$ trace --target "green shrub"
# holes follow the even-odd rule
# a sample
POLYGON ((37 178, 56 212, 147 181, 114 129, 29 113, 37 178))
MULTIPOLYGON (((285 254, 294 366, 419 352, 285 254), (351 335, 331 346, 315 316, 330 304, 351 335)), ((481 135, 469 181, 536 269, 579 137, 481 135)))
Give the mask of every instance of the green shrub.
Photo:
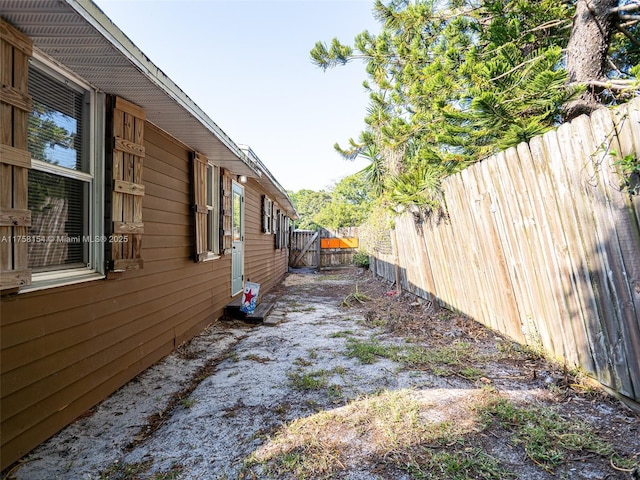
POLYGON ((366 268, 370 267, 369 266, 369 255, 364 251, 357 251, 353 256, 352 260, 353 264, 359 267, 366 268))

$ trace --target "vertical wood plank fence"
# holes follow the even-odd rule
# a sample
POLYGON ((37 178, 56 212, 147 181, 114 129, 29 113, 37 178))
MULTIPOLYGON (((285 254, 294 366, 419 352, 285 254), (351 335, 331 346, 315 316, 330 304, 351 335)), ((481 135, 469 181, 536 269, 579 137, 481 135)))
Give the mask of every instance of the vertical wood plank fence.
POLYGON ((600 109, 589 118, 583 116, 541 136, 478 163, 443 182, 447 214, 442 218, 424 218, 418 213, 405 213, 396 219, 392 252, 369 248, 373 256, 370 267, 376 274, 399 284, 401 288, 460 312, 523 343, 538 345, 569 366, 579 366, 604 385, 640 403, 640 199, 624 191, 617 161, 627 155, 640 156, 640 98, 635 100, 614 110, 600 109))
POLYGON ((294 230, 291 235, 291 244, 289 266, 293 268, 336 268, 349 266, 353 264, 353 256, 358 250, 359 244, 357 227, 335 229, 321 229, 317 231, 307 230, 294 230))
POLYGON ((353 256, 358 250, 359 244, 357 227, 349 227, 335 230, 325 229, 320 229, 320 239, 321 243, 320 250, 320 268, 337 268, 351 266, 353 263, 353 256))

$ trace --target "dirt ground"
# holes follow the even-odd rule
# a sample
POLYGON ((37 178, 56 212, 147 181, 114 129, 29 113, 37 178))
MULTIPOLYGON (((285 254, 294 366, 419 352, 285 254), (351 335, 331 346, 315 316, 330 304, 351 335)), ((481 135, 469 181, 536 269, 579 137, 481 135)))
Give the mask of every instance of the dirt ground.
POLYGON ((577 373, 548 362, 535 348, 520 346, 471 320, 394 291, 392 286, 365 271, 356 269, 309 274, 288 274, 284 281, 262 301, 276 301, 276 307, 269 318, 273 326, 222 320, 119 390, 4 473, 3 480, 100 479, 339 479, 362 480, 391 479, 628 479, 637 478, 640 459, 640 416, 577 373))

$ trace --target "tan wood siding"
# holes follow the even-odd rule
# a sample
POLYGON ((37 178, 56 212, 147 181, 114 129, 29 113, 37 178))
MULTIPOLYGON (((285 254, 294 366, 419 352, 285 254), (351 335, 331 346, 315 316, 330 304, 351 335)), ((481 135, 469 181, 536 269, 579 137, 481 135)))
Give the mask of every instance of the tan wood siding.
POLYGON ((261 293, 267 291, 282 279, 287 270, 288 256, 288 249, 275 249, 275 239, 273 234, 267 234, 262 232, 262 195, 266 192, 262 191, 256 181, 250 180, 245 189, 245 279, 254 282, 261 284, 261 293))
POLYGON ((193 263, 194 240, 189 177, 190 150, 147 122, 145 126, 144 196, 141 211, 145 220, 142 253, 145 260, 144 269, 129 271, 115 278, 1 297, 2 334, 0 338, 2 373, 1 385, 2 405, 2 468, 14 461, 186 340, 220 317, 231 288, 231 256, 200 264, 193 263))

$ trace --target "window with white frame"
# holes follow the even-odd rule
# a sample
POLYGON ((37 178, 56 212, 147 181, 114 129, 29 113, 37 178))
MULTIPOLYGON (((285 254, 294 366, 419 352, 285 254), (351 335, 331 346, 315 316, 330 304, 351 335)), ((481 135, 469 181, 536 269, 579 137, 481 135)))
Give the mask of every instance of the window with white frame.
POLYGON ((86 85, 41 58, 33 58, 29 67, 28 87, 32 102, 32 110, 28 120, 28 148, 32 159, 28 177, 28 207, 31 212, 31 226, 29 231, 28 265, 33 269, 35 285, 38 273, 64 272, 66 276, 73 273, 83 274, 102 270, 104 240, 101 235, 103 214, 102 155, 95 153, 101 149, 104 132, 96 131, 104 125, 97 112, 103 112, 103 107, 98 107, 97 94, 86 85))
POLYGON ((220 180, 219 167, 209 162, 207 166, 207 252, 211 255, 218 255, 220 251, 220 218, 219 214, 220 180))
POLYGON ((263 233, 273 233, 273 201, 264 195, 262 195, 262 229, 263 233))

